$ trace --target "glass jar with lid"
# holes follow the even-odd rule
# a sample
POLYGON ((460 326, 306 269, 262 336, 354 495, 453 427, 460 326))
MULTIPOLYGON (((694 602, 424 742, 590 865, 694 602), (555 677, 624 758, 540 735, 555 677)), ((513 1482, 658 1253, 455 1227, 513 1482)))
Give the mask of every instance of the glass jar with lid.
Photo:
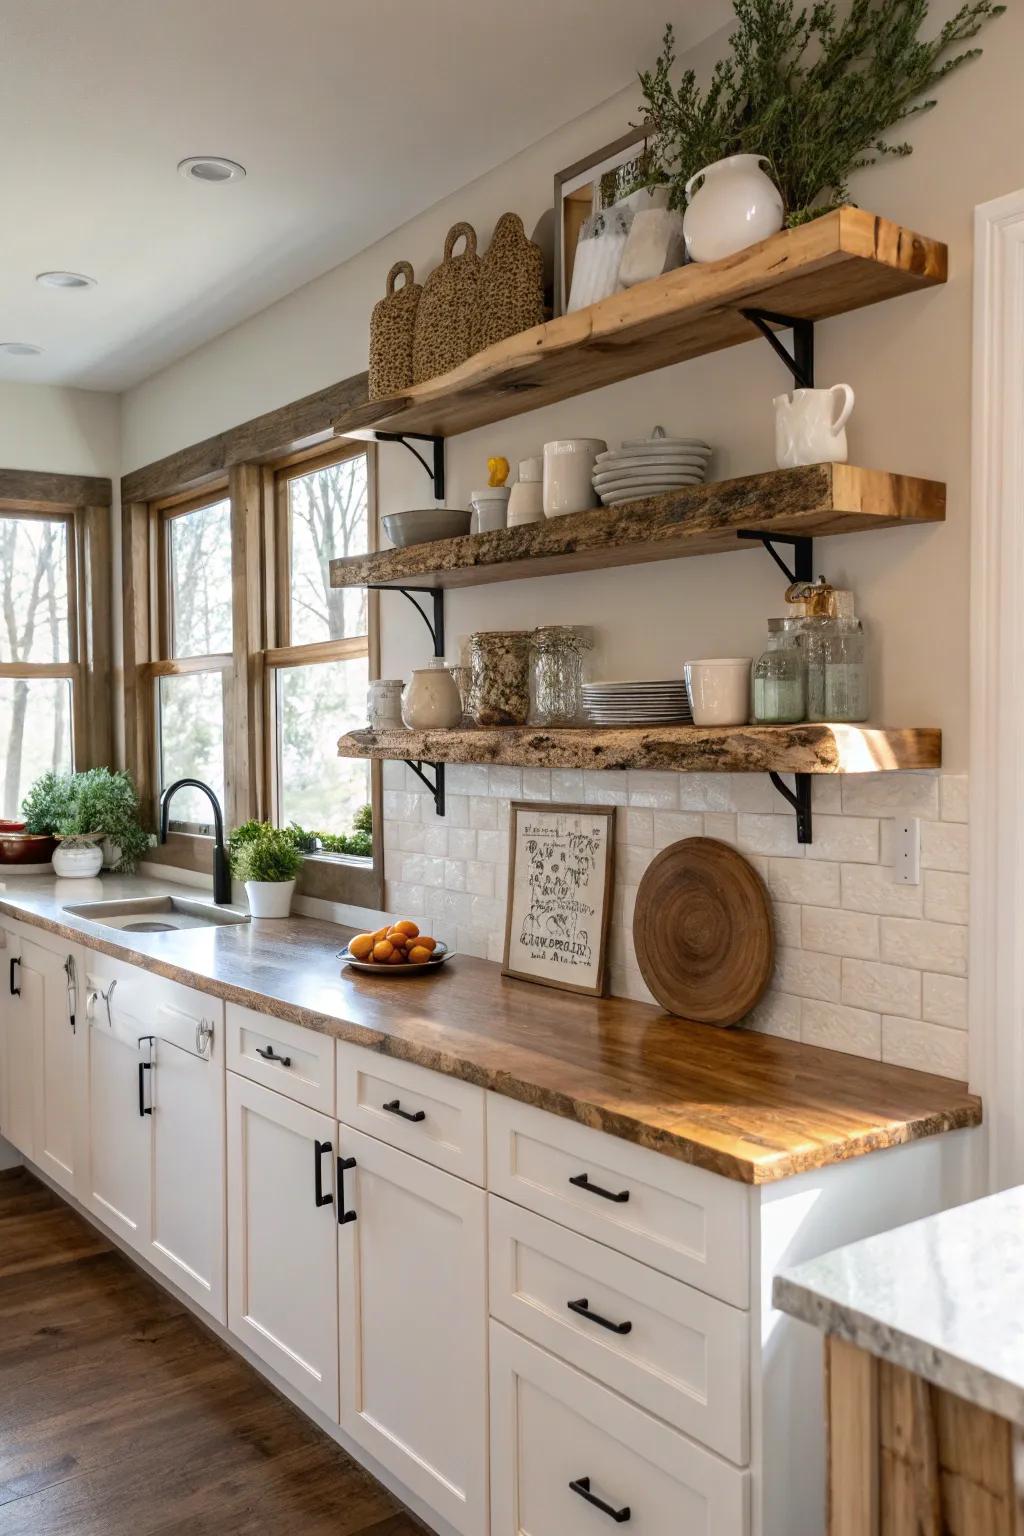
POLYGON ((759 723, 770 724, 796 723, 805 720, 807 711, 807 680, 805 656, 800 641, 803 619, 780 618, 768 620, 769 639, 767 647, 755 664, 753 678, 755 720, 759 723))
POLYGON ((572 726, 579 725, 582 715, 583 653, 591 648, 591 639, 586 633, 570 626, 544 626, 535 631, 531 641, 532 669, 531 723, 548 726, 572 726))
POLYGON ((868 654, 867 642, 861 621, 852 617, 810 621, 808 628, 807 649, 809 707, 808 718, 819 721, 857 723, 867 719, 869 709, 868 654))
POLYGON ((467 659, 470 671, 469 712, 476 726, 524 725, 528 722, 530 703, 530 631, 487 631, 470 634, 467 644, 467 659))

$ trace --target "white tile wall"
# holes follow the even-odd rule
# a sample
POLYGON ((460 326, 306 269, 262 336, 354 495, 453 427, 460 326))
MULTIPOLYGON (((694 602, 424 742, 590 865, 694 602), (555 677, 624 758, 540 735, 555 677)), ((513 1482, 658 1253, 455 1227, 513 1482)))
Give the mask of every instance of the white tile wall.
POLYGON ((510 799, 616 805, 616 877, 610 946, 611 991, 651 1001, 635 962, 630 927, 638 883, 656 851, 679 839, 704 834, 736 845, 759 869, 773 898, 778 954, 773 986, 746 1023, 765 1032, 954 1077, 967 1076, 967 778, 925 773, 863 775, 814 780, 814 843, 806 849, 796 843, 792 813, 764 775, 589 772, 452 766, 447 769, 447 815, 437 819, 430 796, 403 763, 385 764, 384 831, 388 910, 422 920, 463 952, 500 960, 504 938, 510 799), (918 886, 895 885, 889 863, 891 817, 921 817, 922 881, 918 886))

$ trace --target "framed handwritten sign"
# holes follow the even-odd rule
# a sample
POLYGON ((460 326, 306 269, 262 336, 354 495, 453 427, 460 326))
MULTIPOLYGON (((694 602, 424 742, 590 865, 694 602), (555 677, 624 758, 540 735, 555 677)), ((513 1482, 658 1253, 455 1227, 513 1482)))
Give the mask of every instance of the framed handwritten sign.
POLYGON ((508 904, 503 974, 559 988, 599 996, 605 991, 607 938, 610 918, 614 857, 614 807, 513 802, 510 808, 510 839, 508 904))

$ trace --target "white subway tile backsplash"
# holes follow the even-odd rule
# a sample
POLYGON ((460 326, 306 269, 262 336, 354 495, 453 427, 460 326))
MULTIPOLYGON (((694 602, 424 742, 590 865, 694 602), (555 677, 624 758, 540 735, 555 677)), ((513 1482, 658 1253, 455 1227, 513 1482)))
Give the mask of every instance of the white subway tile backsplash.
POLYGON ((922 979, 923 985, 922 1016, 927 1022, 963 1030, 968 1028, 968 984, 966 978, 925 972, 922 979))
POLYGON ((841 909, 804 906, 802 910, 801 936, 800 941, 805 949, 864 959, 878 959, 880 954, 879 920, 876 916, 846 911, 841 909))
POLYGON ((930 1071, 949 1077, 966 1079, 968 1070, 968 1040, 965 1032, 911 1019, 885 1015, 882 1024, 882 1059, 892 1064, 930 1071))
POLYGON ((921 868, 964 873, 968 868, 968 827, 964 824, 949 822, 922 823, 921 834, 921 868))
POLYGON ((845 958, 841 961, 842 971, 841 1001, 846 1005, 880 1013, 894 1009, 906 1017, 919 1017, 921 1012, 921 974, 919 970, 874 961, 845 958))
POLYGON ((807 859, 876 865, 879 860, 880 836, 878 819, 838 815, 820 815, 815 812, 813 816, 813 841, 806 849, 807 859))
POLYGON ((801 1025, 800 1038, 805 1043, 876 1059, 882 1056, 881 1019, 878 1013, 848 1006, 804 999, 801 1004, 801 1025))
POLYGON ((773 902, 778 959, 772 986, 744 1024, 776 1035, 956 1076, 966 1073, 967 1015, 967 779, 922 773, 813 777, 814 841, 805 848, 796 843, 792 812, 763 774, 680 774, 448 766, 446 817, 436 818, 432 798, 402 764, 384 764, 384 812, 387 910, 412 917, 466 954, 503 959, 510 799, 616 805, 616 864, 609 957, 612 993, 651 1002, 635 961, 631 927, 638 885, 657 851, 683 838, 704 835, 737 845, 764 878, 773 902), (891 818, 907 814, 922 818, 922 884, 898 885, 883 860, 891 857, 891 818))
POLYGON ((842 805, 844 815, 883 816, 908 815, 936 820, 939 813, 939 776, 931 773, 885 773, 851 774, 842 777, 842 805))
POLYGON ((912 966, 919 970, 964 976, 967 968, 967 928, 957 925, 915 919, 883 918, 881 922, 881 947, 883 960, 896 964, 912 966))

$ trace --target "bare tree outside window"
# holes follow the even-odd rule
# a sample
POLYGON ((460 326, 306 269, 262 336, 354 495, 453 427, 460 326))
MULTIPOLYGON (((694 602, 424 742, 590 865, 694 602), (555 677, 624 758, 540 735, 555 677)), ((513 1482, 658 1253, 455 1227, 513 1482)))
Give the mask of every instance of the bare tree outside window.
POLYGON ((295 645, 341 639, 367 633, 366 590, 332 588, 329 571, 331 560, 367 551, 367 459, 361 454, 289 481, 289 514, 291 570, 291 643, 295 645))
POLYGON ((0 815, 16 819, 27 788, 45 770, 68 771, 72 766, 72 684, 70 678, 32 676, 32 666, 71 661, 71 644, 68 587, 68 521, 0 515, 0 662, 25 665, 26 676, 0 678, 0 750, 3 754, 0 815))

